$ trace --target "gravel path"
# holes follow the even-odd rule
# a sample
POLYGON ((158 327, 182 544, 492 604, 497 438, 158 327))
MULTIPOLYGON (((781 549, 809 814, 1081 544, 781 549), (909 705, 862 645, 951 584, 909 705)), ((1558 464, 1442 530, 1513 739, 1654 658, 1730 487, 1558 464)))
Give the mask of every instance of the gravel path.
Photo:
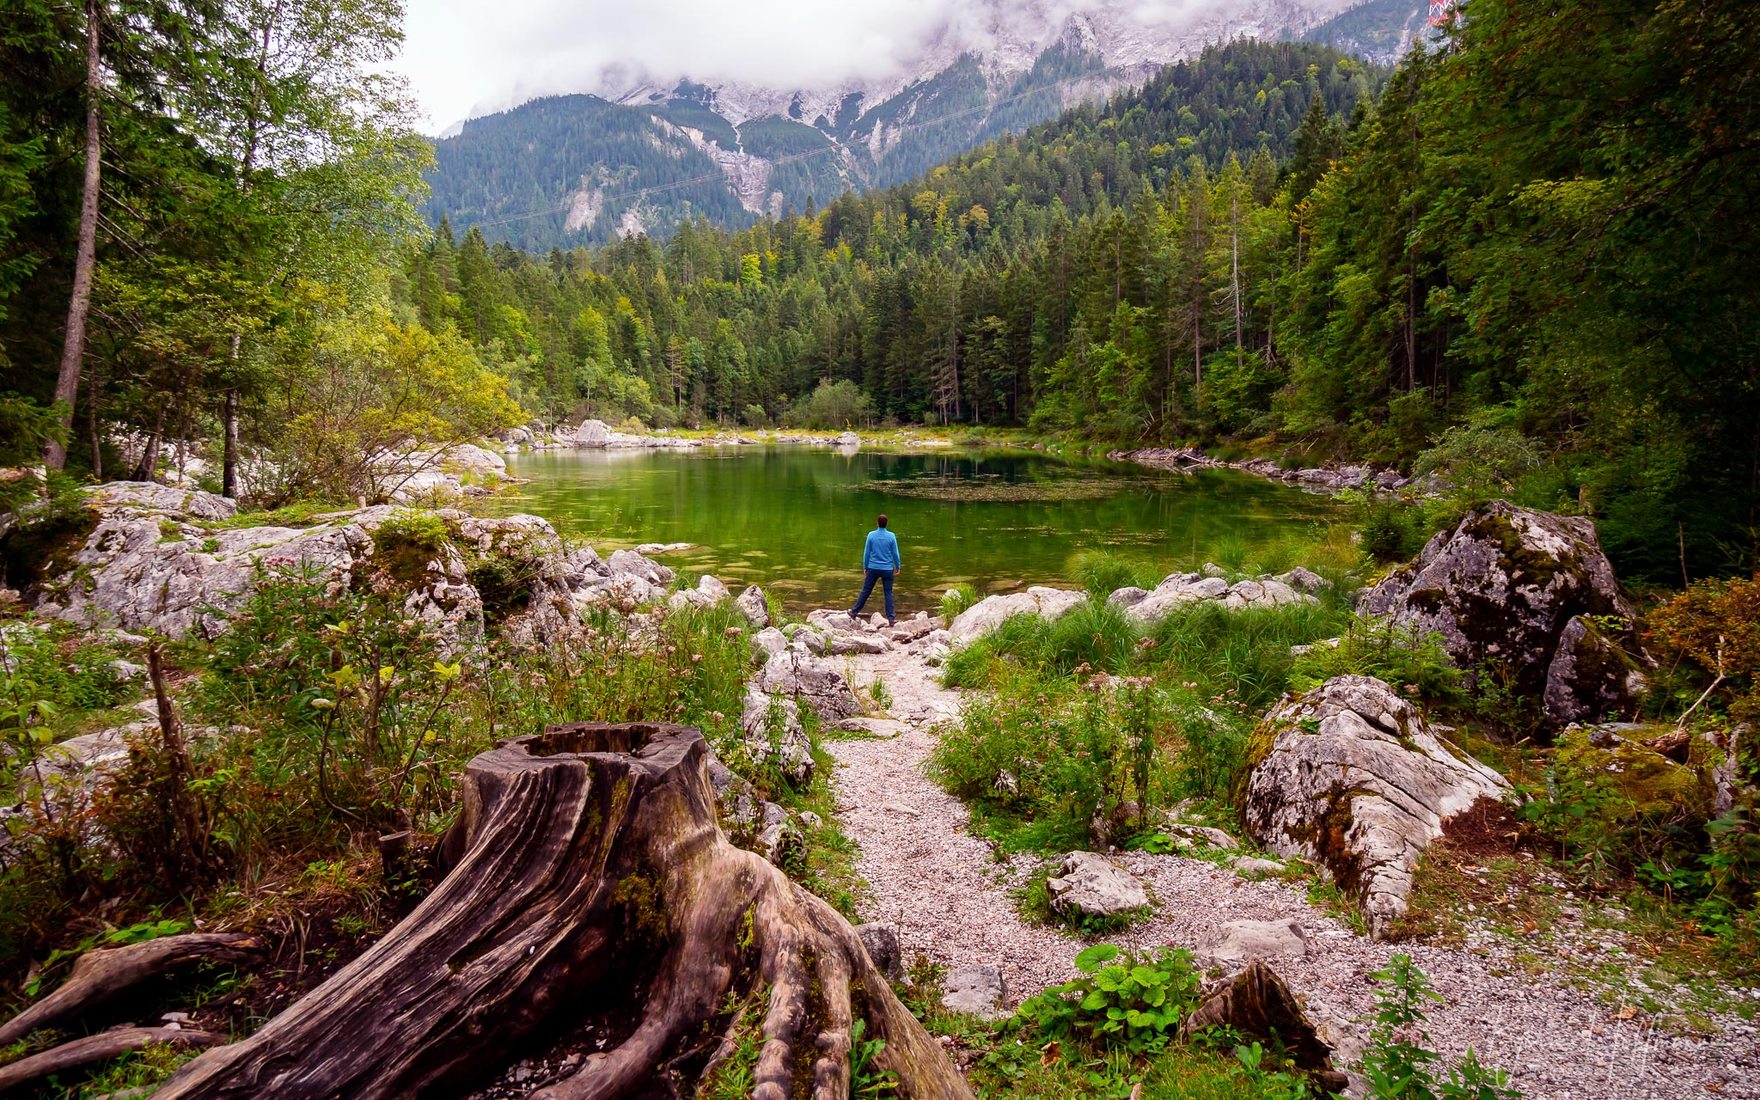
MULTIPOLYGON (((1562 1100, 1712 1096, 1760 1098, 1760 1029, 1732 1014, 1714 1017, 1708 1037, 1682 1034, 1639 1014, 1627 1020, 1559 968, 1533 964, 1536 951, 1636 960, 1613 932, 1552 928, 1534 942, 1516 943, 1484 922, 1468 933, 1466 947, 1375 944, 1308 903, 1301 888, 1283 881, 1251 881, 1205 860, 1131 852, 1118 860, 1149 885, 1159 904, 1152 920, 1108 940, 1139 947, 1197 945, 1229 921, 1295 918, 1307 935, 1306 955, 1274 959, 1274 969, 1305 999, 1311 1017, 1340 1037, 1340 1063, 1353 1063, 1373 1006, 1374 988, 1367 976, 1396 952, 1411 954, 1447 1002, 1429 1012, 1432 1041, 1446 1055, 1457 1056, 1471 1044, 1486 1063, 1506 1069, 1526 1096, 1562 1100)), ((862 848, 859 869, 870 887, 863 917, 896 922, 905 959, 921 955, 947 965, 994 964, 1004 971, 1010 1004, 1075 974, 1070 960, 1083 941, 1058 929, 1023 924, 1008 891, 1034 871, 1036 860, 999 861, 988 843, 969 834, 966 808, 927 778, 922 767, 936 741, 932 726, 958 714, 958 693, 941 688, 913 645, 847 659, 860 688, 880 678, 892 697, 890 715, 909 724, 897 739, 828 741, 837 763, 838 816, 843 828, 862 848)), ((1760 1004, 1760 987, 1732 992, 1760 1004)))

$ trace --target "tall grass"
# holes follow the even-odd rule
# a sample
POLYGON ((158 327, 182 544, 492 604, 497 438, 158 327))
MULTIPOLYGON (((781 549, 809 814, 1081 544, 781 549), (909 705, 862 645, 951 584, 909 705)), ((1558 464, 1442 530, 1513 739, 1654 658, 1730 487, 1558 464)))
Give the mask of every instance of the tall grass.
POLYGON ((1108 549, 1091 549, 1078 552, 1070 558, 1068 573, 1090 594, 1103 599, 1117 589, 1128 587, 1154 588, 1162 576, 1153 563, 1108 549))
POLYGON ((1002 668, 990 690, 967 704, 962 723, 945 729, 930 762, 933 773, 949 789, 977 805, 992 824, 991 832, 1008 847, 1085 847, 1099 839, 1093 832, 1097 824, 1141 819, 1146 810, 1167 800, 1165 733, 1171 718, 1169 695, 1148 681, 1128 681, 1104 687, 1030 669, 1002 668))
POLYGON ((1211 601, 1180 608, 1155 625, 1145 627, 1102 600, 1094 597, 1055 621, 1025 614, 1008 619, 1001 627, 951 655, 942 675, 949 686, 988 687, 1001 667, 1023 668, 1054 675, 1068 675, 1082 667, 1115 675, 1150 675, 1183 685, 1208 697, 1221 697, 1249 707, 1264 706, 1287 690, 1294 661, 1289 648, 1338 635, 1352 619, 1343 596, 1329 595, 1319 603, 1231 611, 1211 601))

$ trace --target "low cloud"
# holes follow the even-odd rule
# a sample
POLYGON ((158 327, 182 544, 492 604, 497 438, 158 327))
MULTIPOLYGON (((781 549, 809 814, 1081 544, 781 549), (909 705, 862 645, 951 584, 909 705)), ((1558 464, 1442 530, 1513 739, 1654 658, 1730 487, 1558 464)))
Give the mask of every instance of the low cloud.
POLYGON ((828 87, 851 81, 882 80, 908 70, 929 51, 988 47, 998 40, 1038 41, 1052 33, 1074 12, 1109 8, 1113 18, 1148 26, 1185 21, 1206 10, 1229 7, 1227 0, 967 0, 491 0, 407 0, 405 54, 397 68, 407 76, 434 129, 544 95, 627 87, 644 79, 667 84, 683 75, 706 81, 731 80, 784 88, 828 87))

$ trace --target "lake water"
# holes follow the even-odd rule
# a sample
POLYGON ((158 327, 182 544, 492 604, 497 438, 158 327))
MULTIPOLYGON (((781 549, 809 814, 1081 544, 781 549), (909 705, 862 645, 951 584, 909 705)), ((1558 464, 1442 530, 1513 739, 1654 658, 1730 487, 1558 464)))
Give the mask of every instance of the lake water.
MULTIPOLYGON (((1070 561, 1083 549, 1110 548, 1154 564, 1163 574, 1214 560, 1233 568, 1259 561, 1277 569, 1291 544, 1322 538, 1339 519, 1336 506, 1322 498, 1231 471, 1167 472, 1111 462, 1069 462, 1028 452, 834 450, 796 446, 748 446, 677 451, 542 451, 509 461, 514 475, 531 480, 500 498, 499 508, 543 515, 565 534, 582 538, 602 554, 644 543, 690 542, 696 548, 659 558, 675 568, 715 574, 735 590, 754 582, 781 596, 792 611, 850 604, 860 586, 860 549, 877 513, 888 514, 904 560, 897 593, 901 613, 934 607, 948 585, 969 581, 982 593, 1007 591, 1033 584, 1071 586, 1070 561)), ((880 607, 878 589, 868 608, 880 607)))

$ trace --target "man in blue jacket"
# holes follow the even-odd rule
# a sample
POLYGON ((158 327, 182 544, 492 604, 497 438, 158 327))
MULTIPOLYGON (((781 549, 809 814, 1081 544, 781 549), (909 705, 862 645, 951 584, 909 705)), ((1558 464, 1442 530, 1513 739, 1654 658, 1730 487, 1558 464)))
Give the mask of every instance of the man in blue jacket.
POLYGON ((868 533, 863 554, 864 582, 859 599, 848 613, 852 619, 858 616, 870 595, 877 580, 883 585, 886 618, 890 626, 896 622, 893 591, 894 579, 902 567, 897 538, 887 529, 888 517, 883 514, 877 517, 877 527, 868 533))

